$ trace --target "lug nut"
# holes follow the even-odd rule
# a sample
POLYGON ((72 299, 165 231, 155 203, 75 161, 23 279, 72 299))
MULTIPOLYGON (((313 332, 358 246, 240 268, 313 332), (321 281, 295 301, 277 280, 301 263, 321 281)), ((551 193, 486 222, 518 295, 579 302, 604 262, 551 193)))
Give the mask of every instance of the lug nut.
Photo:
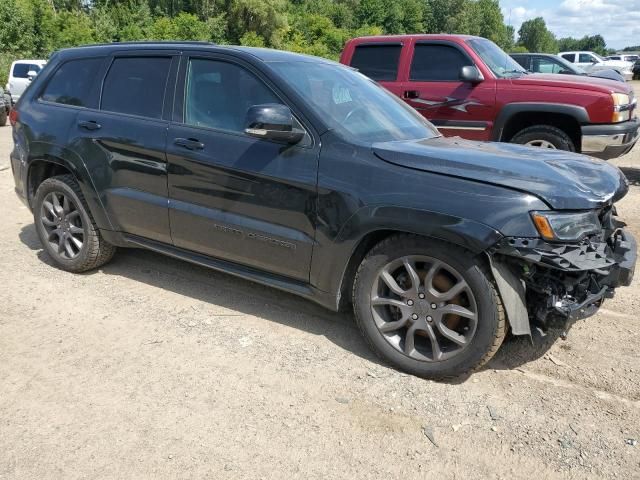
POLYGON ((431 303, 431 307, 432 309, 436 309, 437 307, 438 306, 434 303, 431 303))
POLYGON ((433 321, 433 317, 431 316, 427 316, 426 318, 427 322, 431 322, 433 321))
POLYGON ((425 294, 424 293, 420 293, 419 296, 419 298, 423 299, 425 298, 425 294))
POLYGON ((412 306, 414 304, 413 300, 408 300, 407 303, 408 306, 412 306))
POLYGON ((412 314, 411 318, 414 320, 417 320, 418 319, 418 315, 416 314, 412 314))

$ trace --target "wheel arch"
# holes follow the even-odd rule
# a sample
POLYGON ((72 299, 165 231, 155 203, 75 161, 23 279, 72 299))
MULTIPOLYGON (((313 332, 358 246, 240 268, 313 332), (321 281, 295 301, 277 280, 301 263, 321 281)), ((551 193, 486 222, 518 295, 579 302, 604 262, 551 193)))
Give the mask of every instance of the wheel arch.
POLYGON ((332 243, 331 248, 324 248, 319 256, 314 255, 311 275, 313 284, 322 290, 330 292, 336 299, 336 309, 345 310, 351 304, 351 288, 356 271, 367 252, 375 245, 389 236, 399 234, 417 235, 461 247, 476 255, 484 252, 498 241, 502 236, 498 231, 482 223, 445 214, 392 206, 365 207, 351 217, 342 228, 332 243))
MULTIPOLYGON (((77 161, 70 161, 66 158, 69 155, 57 155, 49 153, 43 153, 28 160, 25 176, 25 183, 27 190, 26 195, 29 206, 33 209, 33 202, 38 186, 45 180, 54 176, 70 173, 78 183, 81 189, 90 210, 99 228, 104 229, 111 230, 112 227, 98 194, 87 172, 83 162, 78 157, 77 161)), ((72 154, 73 159, 76 154, 72 154)))
POLYGON ((515 134, 523 129, 536 125, 550 125, 560 129, 567 133, 576 147, 576 151, 580 151, 581 139, 581 133, 580 126, 589 123, 589 115, 585 108, 577 105, 541 103, 515 103, 504 106, 499 113, 495 123, 491 140, 496 141, 509 141, 515 134))

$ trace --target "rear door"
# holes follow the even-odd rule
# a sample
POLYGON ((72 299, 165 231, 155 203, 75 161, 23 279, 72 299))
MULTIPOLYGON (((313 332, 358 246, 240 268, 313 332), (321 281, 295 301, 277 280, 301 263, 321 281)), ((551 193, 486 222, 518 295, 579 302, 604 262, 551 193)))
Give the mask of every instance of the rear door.
POLYGON ((170 109, 164 106, 172 103, 172 90, 167 86, 172 84, 179 58, 177 52, 159 51, 129 51, 125 53, 115 54, 106 61, 99 110, 80 110, 71 135, 72 145, 86 163, 103 204, 115 229, 131 234, 167 243, 171 242, 168 213, 166 139, 170 109))
POLYGON ((168 141, 170 216, 172 237, 175 245, 184 249, 307 282, 315 233, 319 143, 309 134, 299 144, 290 145, 250 136, 244 132, 247 109, 255 104, 283 103, 291 107, 275 89, 273 84, 252 66, 230 56, 222 54, 194 54, 183 57, 174 110, 176 119, 169 128, 168 141))
POLYGON ((402 96, 407 103, 416 109, 429 120, 446 136, 460 136, 464 138, 476 140, 489 140, 495 111, 495 99, 496 81, 491 78, 476 84, 461 82, 459 78, 461 67, 475 64, 463 48, 452 42, 444 41, 418 41, 413 44, 411 59, 408 71, 408 77, 402 85, 402 96))

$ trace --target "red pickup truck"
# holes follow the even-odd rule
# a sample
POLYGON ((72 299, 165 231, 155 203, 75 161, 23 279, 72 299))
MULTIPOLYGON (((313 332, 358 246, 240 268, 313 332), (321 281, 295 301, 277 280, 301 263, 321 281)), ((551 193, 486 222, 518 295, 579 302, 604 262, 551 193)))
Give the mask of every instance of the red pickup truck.
POLYGON ((548 74, 534 74, 527 71, 495 44, 485 38, 461 35, 419 35, 361 37, 348 41, 341 55, 341 63, 352 66, 382 85, 420 112, 446 136, 457 135, 467 139, 501 141, 579 152, 606 159, 626 154, 637 142, 640 123, 635 115, 636 99, 630 86, 623 82, 572 75, 548 74))

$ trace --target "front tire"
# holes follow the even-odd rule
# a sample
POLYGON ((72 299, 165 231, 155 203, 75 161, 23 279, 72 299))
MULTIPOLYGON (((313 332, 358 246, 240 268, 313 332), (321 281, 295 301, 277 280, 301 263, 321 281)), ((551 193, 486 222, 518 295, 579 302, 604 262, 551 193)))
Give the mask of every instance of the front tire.
POLYGON ((490 278, 478 261, 469 252, 454 246, 412 235, 395 235, 381 242, 370 251, 359 266, 354 283, 353 300, 356 321, 363 335, 376 354, 397 368, 424 378, 439 379, 455 377, 478 369, 492 358, 503 341, 506 331, 506 321, 501 301, 490 278))
POLYGON ((559 128, 548 125, 536 125, 524 129, 515 134, 511 139, 510 142, 534 147, 563 150, 572 152, 576 151, 575 145, 569 136, 559 128))
POLYGON ((59 268, 72 272, 82 272, 94 269, 108 262, 113 256, 116 248, 103 239, 88 208, 80 187, 72 175, 61 175, 44 180, 37 190, 34 201, 34 221, 37 232, 44 249, 59 268))

